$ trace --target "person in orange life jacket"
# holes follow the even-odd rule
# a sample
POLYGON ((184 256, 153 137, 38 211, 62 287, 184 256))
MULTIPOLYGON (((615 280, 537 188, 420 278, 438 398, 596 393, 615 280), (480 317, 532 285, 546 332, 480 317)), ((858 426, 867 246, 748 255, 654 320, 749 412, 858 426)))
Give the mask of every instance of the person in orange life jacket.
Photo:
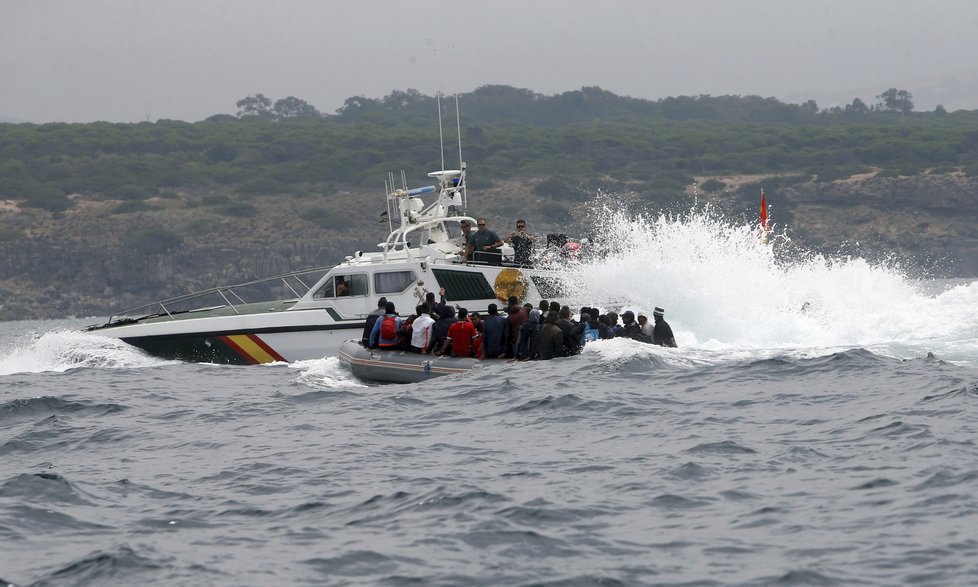
POLYGON ((430 351, 432 342, 432 327, 435 321, 430 314, 431 310, 429 304, 425 303, 419 307, 419 314, 412 324, 411 351, 419 353, 427 353, 430 351))
POLYGON ((371 312, 367 316, 361 340, 361 345, 365 347, 369 347, 369 338, 375 324, 379 317, 384 315, 387 302, 386 297, 381 297, 378 301, 377 309, 371 312))
POLYGON ((444 354, 451 347, 452 350, 451 355, 455 357, 472 357, 473 341, 477 334, 475 327, 467 318, 467 309, 461 307, 458 312, 458 320, 453 323, 449 326, 446 339, 439 354, 444 354))
POLYGON ((385 315, 377 320, 371 333, 369 342, 371 347, 390 348, 395 348, 399 346, 398 332, 401 324, 401 319, 397 316, 394 303, 387 301, 385 308, 385 315))

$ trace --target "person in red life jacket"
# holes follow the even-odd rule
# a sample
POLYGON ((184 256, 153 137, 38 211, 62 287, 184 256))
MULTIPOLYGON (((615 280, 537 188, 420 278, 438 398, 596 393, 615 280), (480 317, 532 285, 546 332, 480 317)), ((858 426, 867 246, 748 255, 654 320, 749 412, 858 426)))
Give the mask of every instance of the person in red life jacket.
POLYGON ((399 329, 398 333, 400 340, 400 348, 403 350, 411 350, 411 340, 413 336, 413 323, 415 319, 421 315, 422 310, 422 306, 419 304, 416 308, 415 314, 403 320, 399 329))
POLYGON ((458 357, 471 357, 473 350, 473 341, 477 334, 476 330, 472 323, 467 319, 467 310, 461 307, 458 311, 458 317, 456 322, 452 323, 448 330, 447 338, 441 349, 440 354, 444 354, 451 346, 451 356, 458 357))
POLYGON ((385 315, 376 321, 370 336, 369 345, 372 348, 378 347, 387 349, 398 348, 400 341, 398 333, 401 324, 401 319, 397 316, 394 303, 389 301, 385 305, 385 315))

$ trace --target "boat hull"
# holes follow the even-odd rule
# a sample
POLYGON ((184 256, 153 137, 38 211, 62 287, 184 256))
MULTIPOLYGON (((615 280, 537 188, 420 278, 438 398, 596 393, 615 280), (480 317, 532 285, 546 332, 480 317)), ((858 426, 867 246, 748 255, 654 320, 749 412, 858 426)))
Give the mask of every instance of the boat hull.
POLYGON ((165 359, 195 362, 240 365, 249 365, 276 362, 291 362, 303 360, 318 359, 335 354, 343 340, 362 330, 362 325, 353 329, 307 330, 272 332, 251 331, 175 334, 151 336, 119 337, 121 340, 151 355, 165 359))
POLYGON ((89 330, 89 334, 117 338, 156 357, 173 360, 245 365, 274 362, 289 362, 321 358, 334 355, 343 341, 360 335, 364 326, 363 318, 335 322, 323 311, 301 311, 297 312, 279 312, 223 317, 206 317, 176 320, 156 319, 115 326, 111 325, 89 330))
POLYGON ((360 345, 357 341, 349 340, 342 343, 338 353, 340 361, 350 369, 352 374, 358 378, 371 381, 390 383, 411 383, 425 381, 435 377, 464 373, 474 369, 481 368, 482 364, 478 359, 428 355, 424 355, 408 351, 368 349, 360 345))

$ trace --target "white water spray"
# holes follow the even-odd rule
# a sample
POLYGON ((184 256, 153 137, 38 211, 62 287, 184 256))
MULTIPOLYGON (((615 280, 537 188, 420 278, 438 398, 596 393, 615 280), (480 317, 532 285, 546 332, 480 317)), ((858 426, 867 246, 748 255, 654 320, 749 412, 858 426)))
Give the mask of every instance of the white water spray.
POLYGON ((812 253, 786 259, 774 253, 786 240, 783 234, 769 246, 759 240, 755 225, 735 225, 709 209, 674 217, 643 218, 607 208, 598 214, 596 254, 584 261, 570 264, 567 287, 577 305, 604 304, 613 309, 628 308, 651 315, 652 308, 661 305, 682 347, 723 350, 768 348, 853 347, 875 348, 907 346, 922 348, 937 340, 966 346, 978 336, 978 282, 964 283, 935 294, 925 292, 921 283, 911 280, 894 267, 872 264, 860 258, 833 259, 812 253))
POLYGON ((152 357, 120 340, 104 337, 99 337, 75 330, 58 329, 42 333, 26 333, 10 343, 7 350, 0 351, 0 376, 16 373, 38 373, 48 371, 61 372, 77 368, 97 368, 102 369, 147 367, 176 363, 152 357))

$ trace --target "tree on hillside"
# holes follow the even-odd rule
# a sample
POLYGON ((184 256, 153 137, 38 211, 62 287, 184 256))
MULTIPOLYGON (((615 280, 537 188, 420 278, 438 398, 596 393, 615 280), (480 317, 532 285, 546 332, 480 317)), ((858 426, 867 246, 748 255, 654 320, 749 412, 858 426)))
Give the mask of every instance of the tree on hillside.
POLYGON ((272 108, 272 113, 276 119, 307 118, 313 118, 320 117, 321 113, 314 107, 305 101, 291 96, 283 99, 277 100, 272 108))
POLYGON ((847 105, 845 109, 847 113, 862 115, 868 114, 870 111, 869 107, 858 97, 854 99, 850 105, 847 105))
POLYGON ((906 114, 912 111, 914 107, 912 100, 912 94, 904 90, 898 90, 895 88, 891 88, 876 97, 883 110, 894 111, 900 112, 906 114))
POLYGON ((272 100, 259 93, 253 96, 249 96, 237 102, 236 105, 239 109, 237 115, 240 118, 248 117, 271 118, 274 116, 271 109, 272 100))

